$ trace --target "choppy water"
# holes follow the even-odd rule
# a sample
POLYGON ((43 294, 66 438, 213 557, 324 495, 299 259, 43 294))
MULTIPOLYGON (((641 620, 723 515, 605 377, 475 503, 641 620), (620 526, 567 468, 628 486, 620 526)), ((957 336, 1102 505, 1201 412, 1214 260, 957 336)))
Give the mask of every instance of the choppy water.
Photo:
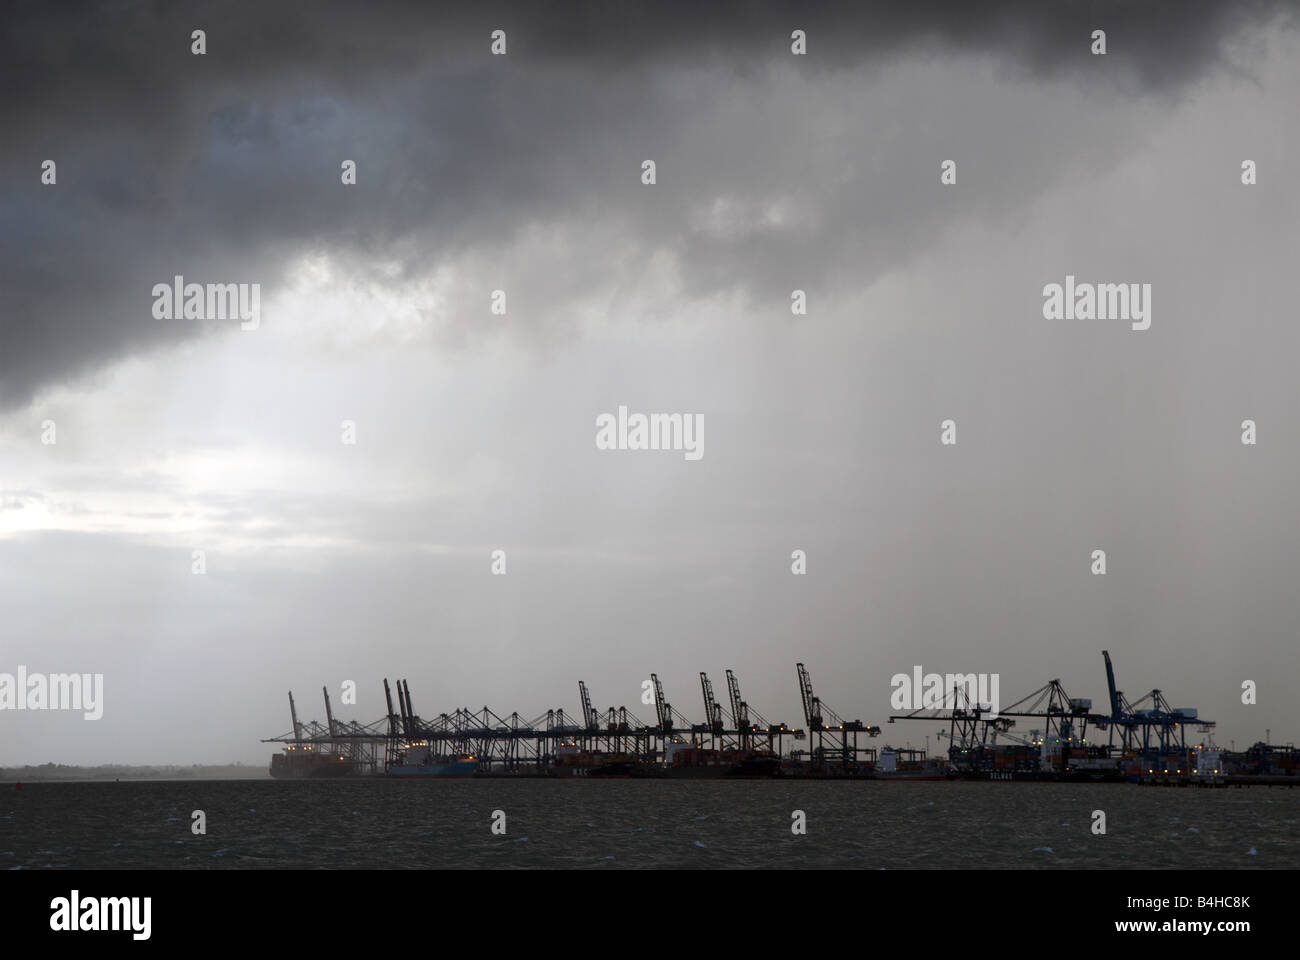
POLYGON ((1208 790, 1114 785, 732 781, 559 781, 466 780, 396 782, 380 780, 28 783, 19 791, 0 786, 0 868, 715 868, 814 867, 845 868, 1294 868, 1300 861, 1300 790, 1255 788, 1208 790), (196 837, 190 827, 194 809, 206 813, 207 834, 196 837), (1092 811, 1105 811, 1107 835, 1091 834, 1092 811), (806 813, 807 835, 791 834, 792 811, 806 813), (505 811, 506 835, 490 832, 494 810, 505 811))

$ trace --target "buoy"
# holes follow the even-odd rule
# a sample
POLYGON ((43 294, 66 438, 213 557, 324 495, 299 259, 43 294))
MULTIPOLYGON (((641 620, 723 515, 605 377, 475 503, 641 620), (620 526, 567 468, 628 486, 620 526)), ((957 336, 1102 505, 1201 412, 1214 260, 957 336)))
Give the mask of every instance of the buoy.
POLYGON ((15 785, 15 789, 17 790, 21 790, 22 786, 21 782, 16 782, 15 785))

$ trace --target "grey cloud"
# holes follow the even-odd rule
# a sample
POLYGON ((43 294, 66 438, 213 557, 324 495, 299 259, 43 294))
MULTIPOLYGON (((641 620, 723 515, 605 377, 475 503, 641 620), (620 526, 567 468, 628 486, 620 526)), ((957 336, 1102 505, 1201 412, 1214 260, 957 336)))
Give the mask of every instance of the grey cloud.
MULTIPOLYGON (((873 139, 872 116, 853 116, 854 88, 870 89, 882 64, 902 57, 986 57, 1014 79, 1071 83, 1113 97, 1178 90, 1218 62, 1241 27, 1294 19, 1282 3, 1003 4, 668 4, 615 6, 592 2, 518 5, 336 4, 20 6, 9 11, 0 44, 5 141, 0 150, 0 285, 8 301, 0 323, 0 406, 22 404, 43 388, 119 356, 198 335, 202 324, 156 322, 149 313, 149 287, 178 273, 197 280, 255 279, 272 288, 292 255, 322 248, 366 260, 399 256, 408 276, 468 249, 501 246, 527 223, 593 217, 649 248, 674 238, 691 293, 739 284, 761 299, 781 289, 786 272, 814 279, 828 272, 864 277, 918 248, 938 225, 933 213, 914 215, 916 157, 905 150, 863 156, 873 139), (688 226, 695 206, 727 193, 754 204, 782 194, 827 219, 741 238, 702 234, 688 226), (838 114, 804 117, 794 99, 768 113, 768 93, 781 102, 773 71, 787 71, 838 98, 838 114), (796 148, 773 154, 778 131, 835 142, 838 117, 851 128, 839 152, 844 171, 807 166, 796 148), (629 189, 642 156, 665 160, 656 204, 629 189), (488 34, 497 26, 508 29, 511 51, 504 61, 488 56, 488 34), (1107 28, 1111 50, 1103 64, 1086 50, 1092 27, 1107 28), (360 161, 360 184, 346 193, 337 186, 342 157, 360 161), (787 38, 794 25, 809 32, 811 56, 790 58, 787 38), (38 184, 39 163, 49 157, 60 164, 57 188, 38 184), (189 32, 196 26, 208 31, 208 56, 189 55, 189 32), (746 132, 763 157, 757 162, 719 144, 744 142, 746 132)), ((1052 173, 1029 165, 1012 191, 993 185, 985 204, 1022 201, 1052 173)), ((1001 125, 985 146, 962 140, 996 165, 1001 125)), ((1066 116, 1043 139, 1062 134, 1072 121, 1066 116)), ((937 101, 961 91, 931 90, 937 101)))

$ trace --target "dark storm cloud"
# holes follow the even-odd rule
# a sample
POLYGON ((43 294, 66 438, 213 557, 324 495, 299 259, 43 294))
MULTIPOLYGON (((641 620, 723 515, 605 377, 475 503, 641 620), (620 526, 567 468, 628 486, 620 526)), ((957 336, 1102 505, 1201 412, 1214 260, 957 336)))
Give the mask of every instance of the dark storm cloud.
MULTIPOLYGON (((650 244, 668 245, 689 265, 688 288, 697 290, 748 282, 778 286, 776 265, 802 276, 855 269, 864 252, 877 268, 921 244, 930 224, 907 213, 908 193, 900 190, 876 210, 832 198, 816 183, 789 188, 793 198, 824 213, 816 225, 743 237, 703 235, 686 227, 690 207, 726 190, 761 199, 802 169, 798 155, 746 157, 728 145, 743 139, 722 113, 741 94, 763 103, 765 76, 774 65, 799 71, 809 84, 859 73, 869 84, 878 66, 908 57, 989 56, 1013 78, 1066 82, 1125 94, 1179 89, 1214 65, 1243 26, 1270 23, 1284 7, 1277 3, 971 4, 623 4, 598 2, 454 5, 349 3, 25 5, 9 9, 0 39, 4 142, 0 150, 0 407, 24 403, 39 389, 124 354, 195 335, 198 324, 154 320, 149 289, 179 273, 191 280, 275 282, 290 256, 312 250, 399 261, 408 274, 430 269, 450 253, 504 243, 525 224, 593 215, 650 244), (655 205, 630 189, 642 157, 714 159, 714 164, 666 170, 655 205), (337 182, 342 157, 359 161, 359 185, 344 192, 337 182), (1105 65, 1088 53, 1088 34, 1098 26, 1109 33, 1105 65), (789 33, 795 26, 809 32, 809 57, 789 56, 789 33), (499 26, 509 34, 509 56, 490 57, 487 38, 499 26), (40 162, 58 162, 58 186, 39 185, 40 162), (207 31, 207 56, 190 55, 190 31, 207 31), (699 145, 712 132, 719 146, 699 145)), ((865 163, 842 179, 849 191, 878 182, 881 171, 865 163)), ((764 117, 751 120, 757 129, 803 122, 787 113, 764 117)))

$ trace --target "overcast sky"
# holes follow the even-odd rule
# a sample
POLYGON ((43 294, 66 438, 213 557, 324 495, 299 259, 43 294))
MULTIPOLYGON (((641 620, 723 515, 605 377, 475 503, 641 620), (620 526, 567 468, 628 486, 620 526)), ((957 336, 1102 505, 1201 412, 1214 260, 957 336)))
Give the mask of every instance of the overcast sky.
MULTIPOLYGON (((0 764, 266 762, 294 689, 303 717, 322 717, 322 684, 345 719, 382 716, 382 677, 407 677, 421 715, 466 706, 533 718, 553 706, 578 714, 577 680, 587 680, 598 708, 625 704, 644 719, 640 681, 657 671, 676 709, 702 720, 698 673, 735 669, 748 702, 768 719, 803 726, 794 663, 807 663, 818 694, 842 715, 884 725, 895 672, 998 672, 1003 707, 1051 679, 1105 707, 1105 648, 1131 701, 1153 688, 1219 722, 1219 741, 1295 740, 1300 631, 1296 297, 1300 44, 1290 7, 1267 3, 1042 4, 745 5, 520 4, 515 8, 308 4, 12 6, 0 39, 0 597, 0 671, 103 673, 105 715, 0 712, 0 764), (1150 330, 1119 320, 1044 320, 1042 289, 1066 278, 1153 286, 1150 330), (703 415, 705 453, 597 450, 595 419, 618 409, 703 415), (155 319, 151 288, 180 274, 193 283, 261 283, 261 321, 155 319), (339 705, 342 681, 358 683, 358 706, 339 705), (506 30, 507 55, 490 54, 491 30, 506 30), (807 291, 808 315, 791 315, 793 289, 807 291), (807 56, 790 53, 792 30, 807 31, 807 56), (1090 54, 1092 30, 1106 30, 1107 55, 1090 54), (944 419, 957 422, 957 445, 939 444, 944 419), (1258 422, 1258 444, 1240 443, 1245 418, 1258 422), (1258 704, 1240 703, 1244 680, 1258 682, 1258 704), (794 549, 807 551, 807 575, 791 574, 794 549), (1106 550, 1107 575, 1091 574, 1093 550, 1106 550), (506 551, 507 574, 492 575, 491 551, 506 551), (340 183, 342 161, 357 162, 356 185, 340 183), (190 31, 202 28, 208 52, 192 55, 190 31), (192 550, 206 551, 207 575, 192 574, 192 550), (507 292, 506 316, 490 312, 495 289, 507 292), (942 161, 956 162, 956 185, 940 183, 942 161), (1240 182, 1245 159, 1257 163, 1258 184, 1240 182), (57 183, 40 183, 44 160, 57 162, 57 183), (356 422, 356 444, 341 443, 341 421, 356 422)), ((940 724, 887 725, 881 741, 922 743, 940 724)))

